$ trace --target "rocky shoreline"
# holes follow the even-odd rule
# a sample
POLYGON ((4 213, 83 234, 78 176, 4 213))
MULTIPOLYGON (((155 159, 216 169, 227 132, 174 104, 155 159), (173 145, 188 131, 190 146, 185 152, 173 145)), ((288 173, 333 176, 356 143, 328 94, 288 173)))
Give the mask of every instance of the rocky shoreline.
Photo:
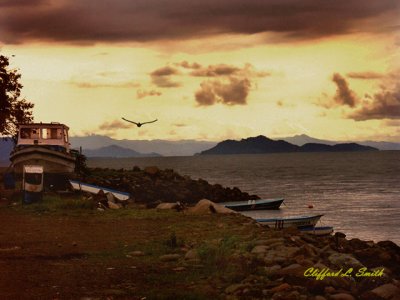
POLYGON ((226 299, 233 299, 304 299, 325 300, 329 299, 344 300, 362 299, 366 300, 393 299, 400 299, 400 248, 392 242, 386 241, 375 243, 371 241, 362 241, 358 239, 346 240, 344 233, 326 237, 315 237, 308 234, 300 233, 295 227, 281 231, 267 230, 265 234, 265 239, 257 240, 250 253, 258 260, 258 265, 262 267, 267 275, 252 275, 237 283, 233 284, 225 289, 226 299))
POLYGON ((179 202, 188 205, 196 204, 200 199, 208 199, 216 203, 227 201, 235 201, 261 199, 255 195, 250 195, 236 187, 231 188, 222 186, 219 184, 210 184, 206 180, 200 179, 195 180, 187 176, 183 176, 171 169, 160 170, 158 167, 152 166, 141 169, 135 165, 131 170, 120 169, 120 170, 96 168, 89 169, 89 174, 82 178, 83 182, 130 193, 132 199, 135 203, 146 204, 149 208, 154 207, 163 202, 179 202))
MULTIPOLYGON (((400 299, 400 247, 390 241, 383 241, 376 243, 372 241, 365 241, 355 238, 348 240, 343 233, 337 233, 333 236, 317 237, 303 233, 294 228, 277 231, 265 227, 262 239, 254 240, 252 249, 247 253, 238 253, 234 260, 246 260, 248 265, 256 262, 258 271, 238 282, 233 282, 222 291, 221 297, 228 299, 306 299, 325 300, 329 299, 342 300, 362 299, 366 300, 381 299, 387 300, 400 299)), ((241 192, 238 188, 225 188, 218 184, 212 185, 202 179, 194 180, 187 176, 182 176, 171 170, 160 170, 156 167, 139 168, 135 166, 131 171, 103 169, 91 169, 91 175, 84 180, 90 183, 132 193, 135 203, 142 203, 152 207, 163 202, 181 202, 190 205, 204 198, 214 202, 256 199, 260 197, 241 192)), ((201 263, 197 249, 189 249, 184 256, 184 262, 201 263)), ((209 210, 202 213, 215 213, 221 211, 216 203, 213 208, 209 210)), ((167 258, 178 262, 181 258, 178 254, 167 258)), ((250 218, 246 225, 261 226, 250 218)), ((177 208, 169 205, 160 208, 177 208)))

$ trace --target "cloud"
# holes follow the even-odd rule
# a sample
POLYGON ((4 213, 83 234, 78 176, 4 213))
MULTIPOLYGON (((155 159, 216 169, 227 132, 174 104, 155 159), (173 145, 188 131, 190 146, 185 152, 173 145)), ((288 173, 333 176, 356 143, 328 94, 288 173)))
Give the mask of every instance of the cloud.
POLYGON ((243 105, 247 104, 247 97, 249 93, 251 87, 251 83, 249 79, 245 78, 240 78, 230 77, 228 83, 224 83, 219 80, 204 81, 200 84, 200 88, 195 94, 195 99, 197 103, 201 106, 209 106, 218 103, 229 105, 243 105))
POLYGON ((137 98, 140 99, 141 99, 148 96, 161 96, 162 94, 162 93, 156 90, 151 90, 147 91, 147 90, 140 89, 138 90, 137 91, 137 98))
POLYGON ((186 61, 183 61, 179 63, 175 63, 176 66, 182 67, 186 69, 197 69, 201 68, 201 65, 195 62, 190 64, 190 63, 186 61))
POLYGON ((57 0, 7 0, 0 3, 0 34, 2 43, 21 43, 29 41, 69 42, 76 43, 117 42, 137 42, 190 39, 219 34, 242 34, 249 35, 263 33, 275 33, 287 39, 309 39, 356 32, 372 32, 393 31, 399 11, 399 0, 345 0, 328 1, 306 0, 270 0, 266 1, 252 0, 205 0, 201 1, 187 0, 169 0, 167 6, 165 0, 102 0, 100 4, 98 0, 73 1, 57 0))
POLYGON ((380 74, 382 73, 372 72, 351 72, 347 74, 347 78, 348 77, 355 79, 381 79, 386 75, 380 74))
POLYGON ((125 74, 121 72, 111 71, 105 71, 101 72, 97 72, 96 74, 79 74, 78 76, 74 76, 70 79, 68 83, 76 86, 80 88, 136 88, 140 87, 140 83, 132 81, 128 78, 132 77, 128 74, 125 74))
POLYGON ((100 125, 99 128, 100 130, 109 131, 121 129, 125 129, 130 128, 130 125, 128 123, 120 121, 121 120, 114 120, 110 122, 105 122, 100 125))
POLYGON ((247 63, 243 68, 240 68, 232 65, 222 64, 211 65, 202 68, 198 68, 190 73, 191 76, 200 77, 214 77, 227 76, 236 75, 246 77, 265 77, 271 74, 267 72, 261 72, 257 71, 252 65, 247 63))
POLYGON ((359 100, 356 95, 349 87, 347 82, 344 77, 337 73, 334 73, 332 80, 336 85, 337 87, 336 95, 334 96, 334 100, 337 104, 342 105, 346 105, 350 107, 355 107, 359 100))
POLYGON ((378 93, 374 94, 372 101, 363 104, 363 106, 354 112, 349 115, 349 117, 357 121, 363 121, 373 119, 400 119, 400 84, 397 84, 393 90, 383 90, 378 93))
POLYGON ((104 83, 96 82, 91 82, 79 81, 81 82, 75 81, 70 81, 69 83, 76 86, 80 88, 136 88, 140 86, 140 84, 139 83, 131 82, 124 82, 108 83, 102 82, 104 83))
POLYGON ((157 69, 150 74, 152 81, 152 83, 159 87, 164 88, 180 87, 181 83, 173 81, 171 77, 174 75, 176 75, 180 74, 178 70, 172 67, 168 66, 157 69))

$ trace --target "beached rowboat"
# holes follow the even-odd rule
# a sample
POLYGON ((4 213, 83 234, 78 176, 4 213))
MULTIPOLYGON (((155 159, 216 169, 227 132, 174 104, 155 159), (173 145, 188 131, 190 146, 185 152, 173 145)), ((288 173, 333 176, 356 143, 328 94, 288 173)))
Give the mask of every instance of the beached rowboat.
POLYGON ((324 235, 328 235, 332 233, 333 233, 333 227, 329 226, 325 226, 317 227, 313 226, 315 227, 308 227, 300 228, 300 231, 305 233, 319 236, 324 235))
POLYGON ((315 215, 311 216, 306 216, 286 217, 278 218, 260 219, 256 219, 256 221, 263 225, 268 226, 272 228, 278 229, 290 227, 296 227, 300 228, 304 227, 315 226, 316 224, 323 215, 315 215))
POLYGON ((283 198, 278 198, 280 199, 263 199, 253 200, 243 201, 225 202, 219 203, 217 204, 222 205, 230 209, 237 211, 259 210, 266 210, 279 209, 280 205, 282 204, 284 200, 283 198))
POLYGON ((72 186, 75 190, 79 190, 91 193, 96 194, 102 190, 105 193, 110 193, 114 195, 117 199, 122 200, 126 200, 130 198, 130 194, 125 192, 118 191, 111 189, 85 183, 79 181, 69 180, 72 186))

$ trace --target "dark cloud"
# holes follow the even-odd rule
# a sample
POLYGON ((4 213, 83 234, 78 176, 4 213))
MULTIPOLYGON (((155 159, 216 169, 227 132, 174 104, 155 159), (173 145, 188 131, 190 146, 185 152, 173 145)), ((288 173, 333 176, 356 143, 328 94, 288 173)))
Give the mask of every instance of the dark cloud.
POLYGON ((347 82, 344 77, 337 73, 335 73, 332 78, 332 81, 336 84, 337 88, 336 95, 334 96, 334 100, 337 104, 342 105, 346 105, 350 107, 355 107, 355 106, 358 102, 359 101, 356 95, 349 87, 347 82))
POLYGON ((201 68, 201 65, 195 62, 194 63, 190 63, 186 61, 183 61, 179 63, 175 63, 176 66, 182 67, 186 69, 197 69, 201 68))
POLYGON ((219 80, 205 81, 201 83, 200 88, 195 94, 195 98, 198 104, 202 106, 207 106, 212 105, 218 103, 229 105, 243 105, 247 104, 247 97, 249 93, 251 87, 251 83, 249 79, 245 78, 240 78, 230 77, 228 83, 224 83, 219 80))
POLYGON ((137 91, 137 98, 140 99, 141 99, 148 96, 161 96, 162 94, 162 93, 156 90, 144 90, 140 89, 138 90, 137 91))
POLYGON ((130 128, 130 125, 125 122, 123 122, 119 120, 114 120, 110 122, 105 122, 100 125, 99 128, 101 130, 108 131, 120 129, 125 129, 130 128))
POLYGON ((171 77, 174 75, 178 75, 179 71, 176 69, 172 67, 168 66, 157 69, 150 74, 152 81, 152 83, 159 87, 164 88, 180 87, 181 83, 173 81, 171 77))
POLYGON ((355 79, 380 79, 384 78, 384 75, 380 73, 372 72, 351 72, 346 75, 349 77, 355 79))
POLYGON ((234 76, 253 77, 265 77, 270 75, 270 73, 257 71, 252 65, 247 63, 243 68, 240 68, 232 65, 222 64, 210 65, 206 67, 199 68, 195 70, 190 73, 191 76, 200 77, 212 77, 229 76, 236 75, 234 76))
POLYGON ((224 64, 220 64, 218 65, 211 65, 206 68, 201 68, 192 72, 191 73, 192 76, 203 77, 211 77, 224 76, 233 75, 239 73, 240 69, 237 67, 224 64))
POLYGON ((394 90, 388 91, 384 90, 378 93, 373 96, 373 100, 367 103, 364 103, 362 107, 353 113, 348 116, 354 120, 361 121, 373 119, 400 119, 400 85, 397 85, 394 90))
POLYGON ((254 0, 205 0, 201 1, 179 0, 101 0, 70 1, 56 0, 49 1, 39 0, 3 0, 0 5, 0 35, 2 43, 20 43, 32 40, 81 43, 104 42, 121 42, 184 39, 220 34, 252 34, 272 32, 280 34, 288 39, 308 39, 355 32, 380 32, 389 30, 393 31, 399 11, 399 0, 338 0, 334 1, 312 0, 270 0, 266 1, 254 0))

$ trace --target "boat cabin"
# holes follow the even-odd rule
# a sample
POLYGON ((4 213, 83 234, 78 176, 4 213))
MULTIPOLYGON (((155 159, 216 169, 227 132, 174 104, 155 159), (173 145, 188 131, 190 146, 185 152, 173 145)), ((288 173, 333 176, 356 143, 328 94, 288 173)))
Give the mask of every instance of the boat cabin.
POLYGON ((68 133, 69 127, 63 124, 53 122, 51 123, 40 123, 20 124, 19 129, 17 147, 22 148, 20 147, 35 145, 42 146, 46 146, 50 148, 59 148, 56 150, 61 150, 69 152, 69 142, 68 133))

